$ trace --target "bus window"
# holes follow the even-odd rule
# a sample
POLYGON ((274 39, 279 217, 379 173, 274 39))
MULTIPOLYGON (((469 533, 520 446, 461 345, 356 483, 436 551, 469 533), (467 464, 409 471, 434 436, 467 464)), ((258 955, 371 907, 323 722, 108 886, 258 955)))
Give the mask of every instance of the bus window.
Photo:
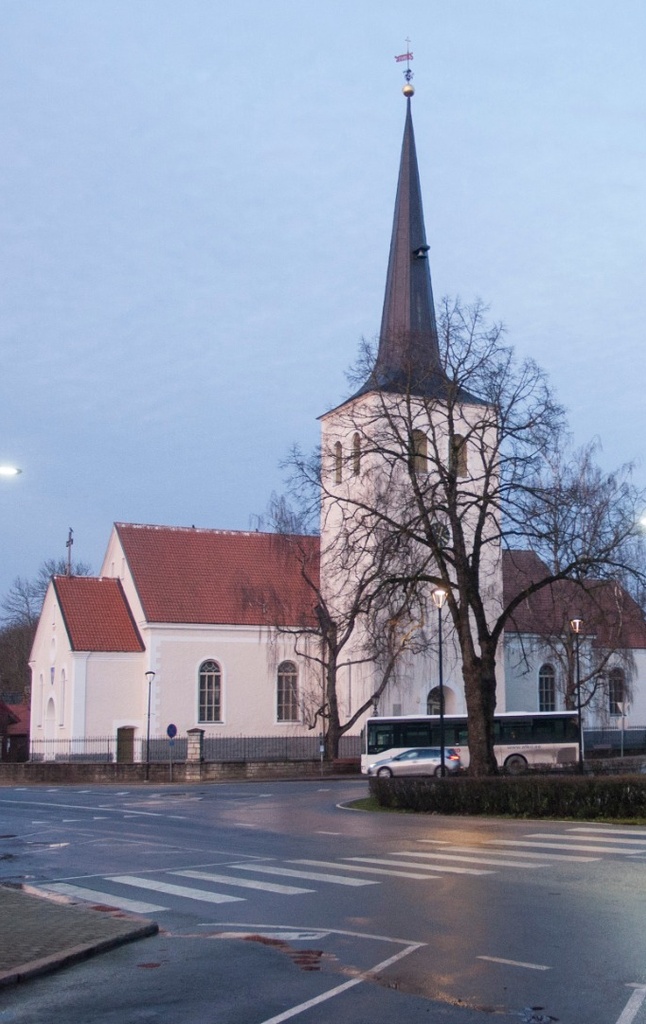
POLYGON ((532 720, 508 720, 502 719, 494 722, 494 743, 503 744, 529 743, 532 739, 532 720))
POLYGON ((431 731, 428 725, 416 723, 416 724, 407 725, 402 731, 402 746, 419 747, 434 745, 431 736, 431 731))
POLYGON ((369 731, 368 753, 372 754, 387 750, 395 746, 393 725, 389 726, 382 726, 369 731))

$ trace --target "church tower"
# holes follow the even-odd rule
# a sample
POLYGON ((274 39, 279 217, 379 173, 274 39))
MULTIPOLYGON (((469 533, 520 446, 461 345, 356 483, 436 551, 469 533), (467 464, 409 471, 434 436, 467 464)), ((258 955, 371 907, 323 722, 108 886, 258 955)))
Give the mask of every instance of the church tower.
MULTIPOLYGON (((493 410, 463 387, 458 376, 447 372, 436 320, 411 107, 414 91, 408 74, 405 87, 406 111, 380 333, 376 354, 368 356, 364 381, 348 400, 322 417, 321 472, 321 576, 323 596, 342 624, 349 627, 348 613, 362 602, 344 658, 347 668, 338 674, 348 716, 389 678, 374 705, 383 714, 422 714, 435 709, 433 696, 437 683, 437 647, 430 585, 415 588, 409 582, 419 576, 436 578, 436 586, 451 587, 451 520, 457 514, 463 524, 475 523, 480 482, 487 471, 481 454, 496 432, 493 410)), ((465 711, 458 647, 450 638, 445 643, 445 709, 448 713, 465 711)), ((488 548, 490 600, 497 606, 502 592, 500 545, 494 541, 488 548)))

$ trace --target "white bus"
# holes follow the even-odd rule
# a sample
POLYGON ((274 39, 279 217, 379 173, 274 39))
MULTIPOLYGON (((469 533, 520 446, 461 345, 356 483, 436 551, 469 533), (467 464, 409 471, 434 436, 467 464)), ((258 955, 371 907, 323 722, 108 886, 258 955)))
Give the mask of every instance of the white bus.
MULTIPOLYGON (((494 750, 499 768, 515 774, 525 772, 530 766, 572 764, 578 761, 579 728, 577 712, 512 712, 496 714, 494 718, 494 750)), ((362 731, 361 771, 365 774, 371 764, 379 760, 391 757, 408 748, 429 746, 440 747, 440 715, 419 716, 375 717, 368 719, 362 731)), ((460 755, 463 767, 468 767, 469 759, 467 716, 444 715, 444 746, 456 749, 460 755)))

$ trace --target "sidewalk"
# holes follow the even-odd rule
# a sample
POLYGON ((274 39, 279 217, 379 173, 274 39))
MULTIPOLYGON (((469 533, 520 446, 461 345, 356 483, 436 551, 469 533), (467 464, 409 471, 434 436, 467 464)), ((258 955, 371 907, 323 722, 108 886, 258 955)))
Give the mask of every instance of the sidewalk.
POLYGON ((50 898, 43 891, 0 885, 0 987, 19 982, 63 967, 131 941, 156 934, 159 926, 152 921, 134 916, 112 908, 78 904, 58 896, 50 898))

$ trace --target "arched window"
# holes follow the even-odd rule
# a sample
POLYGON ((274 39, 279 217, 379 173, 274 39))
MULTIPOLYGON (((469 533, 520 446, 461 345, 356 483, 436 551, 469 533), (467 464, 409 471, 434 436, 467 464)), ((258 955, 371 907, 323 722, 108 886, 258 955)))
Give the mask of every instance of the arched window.
POLYGON ((66 679, 66 673, 64 667, 61 671, 60 686, 59 713, 59 725, 64 727, 65 717, 66 679))
POLYGON ((441 713, 440 694, 439 687, 434 687, 429 692, 427 698, 427 714, 432 715, 437 715, 441 713))
POLYGON ((222 722, 221 691, 221 668, 215 660, 207 660, 201 664, 199 671, 199 722, 222 722))
POLYGON ((608 674, 608 708, 610 715, 622 715, 625 711, 624 705, 625 699, 625 681, 623 669, 618 668, 612 668, 608 674))
POLYGON ((361 468, 361 439, 359 433, 355 432, 353 436, 353 473, 356 477, 360 474, 361 468))
POLYGON ((285 661, 278 666, 277 675, 277 722, 299 722, 298 693, 298 677, 296 665, 290 661, 285 661))
POLYGON ((414 473, 419 474, 427 472, 428 454, 428 442, 426 434, 420 430, 413 430, 412 435, 412 448, 411 455, 412 469, 414 473))
POLYGON ((457 477, 463 477, 467 476, 468 469, 467 464, 467 447, 465 438, 459 434, 455 434, 451 439, 450 444, 450 472, 457 477))
POLYGON ((554 668, 549 664, 543 664, 539 671, 539 711, 544 712, 556 711, 556 684, 554 668))
POLYGON ((337 441, 334 446, 334 462, 335 484, 341 484, 343 477, 343 452, 341 443, 337 441))

